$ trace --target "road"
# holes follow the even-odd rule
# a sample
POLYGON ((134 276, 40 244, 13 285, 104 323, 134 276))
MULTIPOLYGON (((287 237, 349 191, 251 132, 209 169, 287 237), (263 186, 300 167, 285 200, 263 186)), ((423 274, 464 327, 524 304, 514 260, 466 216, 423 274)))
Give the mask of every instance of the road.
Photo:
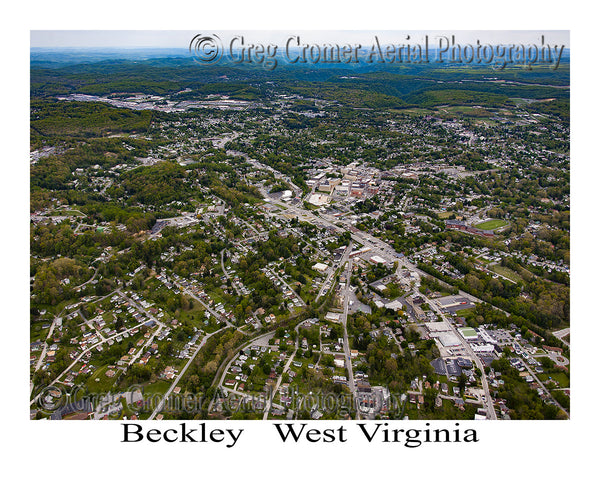
MULTIPOLYGON (((570 418, 568 413, 554 398, 551 393, 541 381, 537 377, 534 371, 533 371, 525 360, 521 360, 521 362, 528 372, 532 377, 536 383, 540 385, 540 387, 544 392, 548 396, 553 399, 557 407, 569 418, 570 418)), ((522 349, 522 346, 517 343, 519 342, 513 341, 513 348, 522 349)))
POLYGON ((142 306, 126 295, 123 292, 119 291, 119 295, 125 299, 136 308, 156 323, 158 327, 152 334, 141 348, 137 352, 131 359, 128 364, 130 367, 140 357, 143 351, 153 343, 155 337, 161 332, 165 325, 161 322, 158 319, 142 306))
POLYGON ((201 349, 209 338, 229 327, 226 326, 212 333, 205 336, 200 343, 188 361, 179 373, 161 400, 149 417, 148 420, 153 420, 157 414, 161 412, 167 399, 179 382, 201 349))
POLYGON ((273 270, 269 269, 269 271, 291 291, 294 297, 298 299, 302 306, 306 306, 306 304, 304 301, 296 291, 281 277, 276 273, 274 269, 273 270))
MULTIPOLYGON (((44 344, 42 352, 39 358, 34 371, 40 370, 38 369, 41 368, 42 364, 47 352, 47 342, 51 337, 56 326, 57 320, 61 318, 65 311, 66 307, 57 315, 56 315, 50 328, 44 344)), ((114 291, 89 303, 96 303, 103 300, 108 297, 120 292, 120 287, 114 291)), ((101 333, 96 329, 95 329, 98 334, 101 333)), ((103 339, 105 338, 102 335, 99 336, 103 339)))
POLYGON ((41 353, 37 363, 34 371, 38 371, 42 364, 47 352, 47 343, 48 341, 51 337, 54 329, 56 325, 57 321, 60 317, 56 316, 53 320, 52 324, 47 335, 46 340, 43 344, 43 349, 41 353))
POLYGON ((273 404, 273 399, 277 392, 280 387, 283 376, 289 369, 292 362, 297 352, 299 344, 298 331, 301 324, 299 324, 295 327, 296 333, 295 348, 293 352, 290 356, 277 380, 276 384, 274 388, 271 392, 266 404, 264 413, 263 420, 266 420, 273 404))
POLYGON ((485 395, 484 406, 487 412, 487 418, 490 419, 496 420, 497 416, 495 411, 493 402, 490 393, 484 366, 481 360, 472 350, 466 339, 458 332, 454 326, 448 319, 436 302, 425 297, 426 302, 427 302, 432 310, 440 316, 450 330, 459 340, 470 358, 481 372, 481 377, 482 387, 485 395))
MULTIPOLYGON (((128 333, 137 328, 139 328, 148 320, 145 320, 125 330, 120 332, 118 332, 102 341, 95 343, 84 349, 66 369, 61 373, 44 389, 41 391, 43 392, 47 390, 47 388, 59 382, 61 378, 69 372, 73 366, 79 362, 86 353, 108 341, 114 339, 119 336, 123 335, 123 333, 128 333)), ((39 399, 40 394, 38 394, 30 402, 30 406, 39 399)))
MULTIPOLYGON (((198 296, 186 287, 182 285, 176 280, 173 279, 172 282, 174 284, 182 291, 187 295, 191 297, 197 301, 214 317, 219 321, 224 321, 227 326, 238 329, 240 329, 234 325, 225 317, 221 315, 213 309, 198 296)), ((247 332, 241 332, 245 334, 247 332)))
POLYGON ((224 260, 224 254, 226 250, 227 249, 223 249, 220 253, 222 271, 229 281, 230 280, 238 295, 238 296, 242 296, 242 294, 237 285, 232 281, 230 276, 225 267, 224 260))
POLYGON ((570 347, 570 343, 565 340, 564 341, 564 337, 570 335, 570 328, 567 328, 557 331, 551 333, 560 340, 566 345, 570 347))
POLYGON ((92 321, 86 318, 82 310, 80 308, 77 312, 81 318, 82 318, 84 323, 87 325, 90 330, 96 332, 97 336, 102 340, 104 340, 105 339, 100 330, 96 327, 92 321))
MULTIPOLYGON (((349 256, 349 252, 351 251, 352 241, 346 254, 347 258, 347 262, 345 283, 345 287, 343 297, 343 313, 341 319, 343 328, 344 348, 348 377, 348 386, 354 400, 356 390, 354 379, 353 370, 347 328, 348 307, 349 299, 349 293, 352 269, 352 260, 349 256)), ((358 408, 357 410, 357 420, 359 417, 358 408)))
MULTIPOLYGON (((229 370, 231 365, 236 358, 238 352, 242 350, 248 346, 253 344, 266 337, 269 337, 274 335, 273 331, 260 335, 246 342, 238 347, 232 352, 232 356, 223 371, 220 377, 218 382, 216 382, 216 375, 211 386, 212 386, 216 383, 217 387, 223 388, 223 382, 227 373, 229 370)), ((213 405, 213 400, 211 400, 208 410, 209 412, 212 411, 213 405)), ((241 392, 237 392, 235 393, 241 394, 241 392)))
POLYGON ((348 255, 350 254, 352 249, 351 245, 348 245, 345 250, 343 255, 340 259, 337 264, 332 266, 329 273, 320 290, 315 300, 315 304, 319 299, 319 298, 327 293, 333 286, 331 281, 338 268, 348 259, 348 255), (327 286, 329 282, 329 288, 327 286))

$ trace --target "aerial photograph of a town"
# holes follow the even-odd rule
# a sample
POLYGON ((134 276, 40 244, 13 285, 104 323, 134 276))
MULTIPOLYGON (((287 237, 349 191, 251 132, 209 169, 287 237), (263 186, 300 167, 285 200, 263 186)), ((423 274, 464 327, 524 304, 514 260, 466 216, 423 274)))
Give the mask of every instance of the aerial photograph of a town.
POLYGON ((481 32, 361 32, 209 32, 182 32, 180 48, 45 48, 43 40, 53 32, 32 31, 30 52, 29 411, 31 420, 377 420, 570 420, 570 56, 569 31, 494 32, 495 44, 481 32))

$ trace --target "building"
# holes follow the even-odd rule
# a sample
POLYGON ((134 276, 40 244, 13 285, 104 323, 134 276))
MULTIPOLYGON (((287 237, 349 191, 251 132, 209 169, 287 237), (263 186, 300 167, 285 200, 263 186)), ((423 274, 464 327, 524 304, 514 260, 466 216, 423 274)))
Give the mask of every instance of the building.
POLYGON ((321 273, 325 272, 327 270, 328 266, 326 264, 320 263, 318 263, 313 266, 313 269, 321 273))
POLYGON ((478 339, 478 333, 473 328, 469 327, 463 327, 458 329, 459 333, 468 341, 474 341, 478 339))
POLYGON ((376 264, 387 264, 387 261, 383 258, 381 256, 375 255, 371 257, 370 256, 369 260, 371 263, 376 264))
POLYGON ((477 235, 481 236, 490 237, 494 237, 494 232, 491 230, 484 230, 470 226, 463 222, 455 220, 447 220, 445 223, 446 229, 451 229, 463 231, 477 235))
POLYGON ((287 201, 291 200, 292 196, 292 192, 289 190, 285 190, 282 195, 281 198, 282 201, 287 201))
POLYGON ((308 202, 309 203, 316 206, 322 206, 328 204, 331 198, 327 195, 321 194, 314 193, 316 194, 313 194, 309 197, 308 202))

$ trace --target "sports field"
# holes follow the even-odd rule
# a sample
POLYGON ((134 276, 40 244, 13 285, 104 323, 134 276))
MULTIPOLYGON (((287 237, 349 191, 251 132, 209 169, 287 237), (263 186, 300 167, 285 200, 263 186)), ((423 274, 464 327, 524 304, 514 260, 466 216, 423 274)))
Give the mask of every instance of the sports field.
POLYGON ((507 225, 509 224, 505 220, 497 219, 492 219, 475 225, 473 225, 477 228, 484 230, 494 230, 507 225))

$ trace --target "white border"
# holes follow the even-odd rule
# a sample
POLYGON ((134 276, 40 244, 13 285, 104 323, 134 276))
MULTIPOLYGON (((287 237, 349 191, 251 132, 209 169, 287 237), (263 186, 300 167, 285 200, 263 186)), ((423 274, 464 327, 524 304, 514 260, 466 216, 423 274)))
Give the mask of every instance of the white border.
POLYGON ((7 259, 2 277, 4 300, 3 368, 5 380, 3 436, 8 440, 7 463, 30 475, 105 476, 114 475, 159 476, 219 474, 238 478, 325 476, 418 475, 425 478, 451 476, 505 477, 509 473, 555 478, 596 470, 591 461, 597 449, 595 441, 597 378, 590 366, 595 363, 594 346, 598 333, 595 307, 596 286, 589 271, 596 266, 592 211, 597 205, 597 77, 593 14, 558 1, 542 2, 504 1, 493 4, 481 2, 334 2, 314 1, 292 2, 288 7, 282 2, 230 2, 217 4, 145 1, 134 4, 110 0, 90 3, 67 1, 12 3, 19 13, 6 13, 7 30, 2 31, 5 60, 2 83, 4 144, 2 197, 4 208, 3 257, 7 259), (39 29, 75 29, 254 29, 393 30, 544 29, 571 30, 572 72, 572 202, 573 206, 572 263, 573 378, 572 420, 563 422, 476 422, 481 439, 479 444, 428 446, 412 449, 390 445, 356 443, 294 447, 275 441, 270 422, 236 422, 233 428, 246 428, 248 443, 232 449, 184 445, 120 444, 121 432, 120 422, 29 422, 26 356, 29 332, 26 312, 28 308, 28 165, 29 31, 39 29))

